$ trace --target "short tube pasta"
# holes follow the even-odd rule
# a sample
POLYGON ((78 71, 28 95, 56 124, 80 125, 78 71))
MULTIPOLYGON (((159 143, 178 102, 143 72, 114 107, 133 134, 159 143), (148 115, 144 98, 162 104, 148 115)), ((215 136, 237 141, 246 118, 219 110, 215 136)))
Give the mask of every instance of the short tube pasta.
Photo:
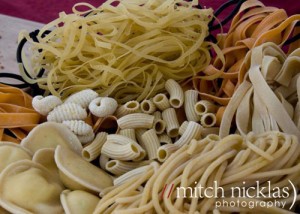
POLYGON ((184 101, 184 93, 181 87, 175 80, 171 79, 170 79, 166 81, 165 86, 165 87, 168 92, 170 96, 169 101, 170 105, 174 108, 179 108, 183 105, 184 101))
POLYGON ((203 115, 202 116, 200 121, 202 126, 206 128, 208 127, 212 127, 216 125, 216 115, 212 113, 207 113, 203 115))
POLYGON ((157 156, 159 161, 162 162, 166 161, 172 153, 173 153, 179 149, 179 146, 174 144, 167 144, 160 146, 157 151, 157 156))
POLYGON ((148 159, 150 160, 157 159, 157 149, 159 148, 160 144, 158 137, 154 129, 151 129, 147 131, 141 136, 145 146, 145 149, 148 155, 148 159))
POLYGON ((160 144, 161 145, 168 144, 172 144, 173 143, 171 138, 166 134, 165 133, 158 136, 158 137, 160 144))
POLYGON ((99 132, 96 136, 95 138, 90 144, 83 148, 82 153, 82 157, 86 160, 90 162, 91 161, 95 159, 100 155, 101 151, 101 149, 103 145, 106 141, 107 137, 107 133, 105 132, 99 132))
POLYGON ((194 109, 197 115, 201 116, 207 113, 215 113, 217 108, 216 107, 213 103, 207 100, 203 100, 199 101, 195 104, 194 109))
POLYGON ((153 99, 153 101, 156 106, 159 110, 163 111, 168 108, 170 108, 169 100, 168 99, 166 95, 161 93, 159 94, 157 94, 153 99))
POLYGON ((119 176, 126 173, 127 172, 132 170, 141 166, 141 163, 139 162, 130 162, 118 160, 111 160, 106 163, 105 168, 106 170, 115 175, 119 176))
POLYGON ((183 135, 183 134, 187 128, 189 123, 188 121, 185 121, 180 125, 179 130, 179 135, 183 135))
POLYGON ((127 137, 135 141, 136 141, 135 133, 135 129, 121 129, 119 132, 120 135, 127 137))
POLYGON ((162 117, 163 119, 166 123, 166 129, 167 133, 170 137, 174 137, 178 136, 179 124, 178 120, 177 119, 176 113, 174 108, 168 108, 162 112, 162 117))
POLYGON ((118 107, 115 113, 116 117, 119 118, 126 115, 138 112, 139 110, 140 105, 138 101, 134 100, 130 101, 129 101, 122 105, 118 107))
POLYGON ((106 163, 111 159, 109 157, 103 154, 102 153, 99 157, 99 164, 101 169, 105 170, 106 168, 106 163))
POLYGON ((133 129, 144 128, 148 129, 152 127, 153 125, 154 120, 154 116, 143 113, 135 113, 127 115, 126 115, 118 119, 117 122, 120 128, 123 129, 133 129))
POLYGON ((156 111, 156 107, 152 100, 143 100, 140 105, 141 110, 142 112, 147 114, 151 114, 156 111))
POLYGON ((199 121, 200 117, 197 115, 194 107, 198 100, 198 92, 195 90, 187 90, 186 92, 185 90, 184 97, 185 97, 184 104, 185 113, 188 121, 192 121, 196 122, 199 121))
POLYGON ((176 146, 181 147, 186 144, 190 143, 190 142, 192 139, 199 140, 201 139, 201 134, 202 126, 199 124, 193 121, 190 121, 188 124, 188 125, 182 136, 173 144, 178 145, 176 146))

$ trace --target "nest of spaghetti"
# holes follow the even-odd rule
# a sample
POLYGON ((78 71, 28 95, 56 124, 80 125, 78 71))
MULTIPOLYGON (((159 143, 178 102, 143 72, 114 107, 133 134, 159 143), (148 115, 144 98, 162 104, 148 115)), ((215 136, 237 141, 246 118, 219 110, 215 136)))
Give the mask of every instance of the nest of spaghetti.
POLYGON ((195 2, 189 2, 181 0, 172 0, 166 1, 160 0, 150 1, 146 0, 138 1, 129 0, 124 1, 107 1, 98 8, 82 3, 74 6, 72 14, 61 13, 58 18, 42 28, 37 36, 38 41, 34 41, 27 32, 22 34, 31 44, 30 49, 31 68, 27 69, 30 74, 30 78, 23 72, 22 76, 28 83, 37 83, 40 88, 51 94, 65 98, 71 94, 86 88, 92 88, 102 96, 112 96, 122 103, 135 99, 139 101, 152 97, 163 90, 165 81, 169 79, 181 81, 194 76, 208 66, 211 61, 210 50, 211 44, 204 39, 209 35, 208 24, 211 20, 213 15, 212 9, 199 9, 195 7, 195 2), (36 78, 41 69, 46 70, 42 77, 36 78), (89 9, 82 11, 77 9, 84 6, 89 9))

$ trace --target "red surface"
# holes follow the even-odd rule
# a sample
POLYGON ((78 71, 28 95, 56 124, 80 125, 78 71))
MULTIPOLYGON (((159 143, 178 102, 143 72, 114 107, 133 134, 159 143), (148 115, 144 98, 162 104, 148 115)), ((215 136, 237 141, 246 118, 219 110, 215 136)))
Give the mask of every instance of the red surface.
MULTIPOLYGON (((81 2, 86 2, 91 4, 95 6, 99 6, 105 0, 43 0, 0 0, 0 13, 8 15, 26 19, 40 22, 47 23, 54 19, 58 17, 58 12, 64 11, 67 13, 71 13, 72 6, 76 3, 81 2)), ((286 10, 289 15, 296 14, 300 14, 300 0, 260 0, 267 6, 273 6, 286 9, 286 10)), ((202 5, 207 7, 211 7, 215 9, 227 0, 198 0, 202 5)))

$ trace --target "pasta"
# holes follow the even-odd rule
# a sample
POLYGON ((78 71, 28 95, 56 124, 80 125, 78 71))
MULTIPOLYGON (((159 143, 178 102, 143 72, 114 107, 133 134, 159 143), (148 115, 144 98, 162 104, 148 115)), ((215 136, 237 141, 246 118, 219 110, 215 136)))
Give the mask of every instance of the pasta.
POLYGON ((201 116, 201 121, 200 119, 201 125, 205 128, 212 127, 216 125, 216 118, 215 114, 211 113, 207 113, 201 116))
POLYGON ((173 137, 179 136, 178 135, 179 123, 177 119, 176 113, 174 109, 175 108, 168 108, 162 112, 162 117, 163 119, 166 123, 166 129, 168 136, 173 137))
POLYGON ((141 111, 144 113, 151 114, 155 112, 156 111, 156 107, 154 103, 152 102, 154 101, 148 100, 143 100, 140 106, 141 107, 141 111))
POLYGON ((176 151, 180 148, 178 145, 174 144, 166 144, 161 146, 160 146, 157 151, 157 156, 159 161, 162 162, 163 162, 170 157, 170 155, 176 151))
POLYGON ((116 100, 112 99, 114 98, 104 97, 97 97, 90 102, 88 106, 91 113, 96 116, 99 117, 106 117, 113 114, 116 110, 118 105, 116 100))
POLYGON ((186 130, 188 126, 189 122, 190 121, 184 121, 180 126, 178 131, 179 135, 183 135, 183 134, 186 130))
POLYGON ((158 137, 154 129, 151 129, 143 133, 143 135, 141 137, 147 153, 149 161, 150 160, 158 159, 157 158, 157 149, 159 148, 160 144, 158 137))
POLYGON ((198 92, 194 90, 186 90, 184 94, 185 99, 184 104, 185 113, 188 121, 193 121, 197 122, 200 119, 198 115, 197 115, 195 110, 194 107, 198 100, 198 92))
POLYGON ((115 175, 119 176, 137 168, 142 165, 140 162, 128 162, 117 160, 111 160, 107 162, 106 165, 105 169, 115 175))
POLYGON ((67 98, 64 102, 67 103, 75 103, 80 105, 84 108, 87 108, 93 100, 97 98, 98 97, 98 93, 90 89, 86 89, 79 92, 73 94, 67 98))
POLYGON ((136 141, 135 132, 135 130, 133 129, 123 129, 119 131, 119 134, 127 137, 135 141, 136 141))
POLYGON ((197 115, 201 116, 207 113, 215 113, 216 109, 216 107, 212 102, 205 100, 200 100, 202 101, 198 101, 195 105, 194 108, 197 115))
POLYGON ((166 81, 165 86, 165 87, 168 92, 170 96, 169 100, 170 104, 173 108, 178 108, 182 106, 184 101, 184 93, 181 87, 175 80, 171 79, 170 79, 166 81))
POLYGON ((168 144, 172 144, 173 143, 171 138, 166 134, 165 133, 158 136, 158 137, 160 144, 161 145, 168 144))
POLYGON ((119 118, 126 115, 133 113, 135 113, 139 111, 140 103, 135 100, 131 100, 133 101, 129 101, 125 103, 125 104, 118 107, 115 113, 116 117, 119 118))
POLYGON ((122 117, 117 120, 118 126, 122 129, 130 129, 147 128, 151 128, 153 125, 154 120, 154 116, 142 113, 134 113, 132 114, 126 115, 122 117))
POLYGON ((153 128, 156 132, 158 134, 162 134, 165 130, 166 126, 166 122, 165 121, 160 118, 162 118, 161 113, 160 111, 157 111, 153 113, 154 119, 153 128))
POLYGON ((201 139, 201 134, 202 126, 196 122, 190 121, 188 124, 186 129, 182 135, 174 144, 178 146, 178 147, 182 147, 183 145, 187 144, 193 139, 197 140, 201 139))
POLYGON ((90 162, 91 161, 95 159, 100 155, 103 144, 106 142, 107 137, 107 133, 103 132, 98 132, 95 138, 90 144, 83 148, 82 153, 82 157, 86 160, 90 162))
POLYGON ((169 100, 168 99, 166 95, 164 94, 160 94, 162 93, 158 94, 153 98, 153 101, 156 106, 159 110, 163 111, 168 108, 170 108, 169 100))
POLYGON ((120 104, 135 99, 139 102, 164 90, 164 84, 166 80, 171 78, 177 81, 193 76, 197 72, 202 70, 210 63, 209 42, 204 41, 208 33, 208 24, 212 18, 212 9, 200 9, 194 8, 195 2, 177 1, 166 1, 159 0, 148 2, 148 0, 136 1, 121 0, 117 6, 113 6, 116 1, 110 0, 96 8, 88 4, 81 4, 89 8, 86 12, 77 11, 78 3, 73 9, 73 14, 60 13, 59 18, 53 21, 41 29, 37 37, 39 43, 32 40, 27 32, 20 35, 32 43, 32 67, 31 71, 32 78, 27 78, 23 71, 23 78, 30 83, 37 83, 39 87, 56 96, 60 96, 64 99, 69 95, 86 88, 94 89, 101 96, 110 96, 116 98, 120 104), (40 78, 35 78, 41 67, 46 70, 45 75, 40 78), (49 29, 53 30, 46 37, 42 36, 44 32, 49 29), (82 15, 91 12, 86 16, 82 15))
MULTIPOLYGON (((149 167, 130 179, 126 179, 102 198, 96 208, 95 213, 101 213, 109 207, 111 212, 122 213, 134 212, 139 213, 210 213, 242 212, 291 213, 287 207, 274 206, 274 201, 281 197, 280 201, 287 202, 293 200, 293 190, 288 187, 291 181, 295 186, 300 184, 297 178, 300 174, 299 170, 300 150, 299 142, 296 137, 276 131, 256 135, 251 133, 244 137, 237 135, 230 135, 222 139, 215 135, 211 135, 199 141, 194 140, 175 151, 154 173, 149 167), (236 203, 225 204, 219 203, 223 200, 227 202, 234 201, 243 201, 248 205, 250 201, 257 205, 252 207, 248 206, 241 206, 236 203), (244 188, 252 197, 243 196, 231 191, 231 188, 244 188), (288 197, 286 198, 276 195, 276 191, 286 188, 288 197), (208 198, 202 196, 209 189, 211 195, 216 191, 217 196, 208 198), (270 190, 270 197, 261 199, 259 190, 265 196, 270 190), (272 203, 270 207, 262 206, 262 201, 272 203), (237 161, 237 157, 245 159, 237 161), (143 186, 142 191, 138 190, 143 186), (271 188, 266 187, 271 184, 271 188)), ((300 199, 296 192, 296 200, 300 199)), ((166 146, 172 146, 172 144, 167 144, 166 146)))

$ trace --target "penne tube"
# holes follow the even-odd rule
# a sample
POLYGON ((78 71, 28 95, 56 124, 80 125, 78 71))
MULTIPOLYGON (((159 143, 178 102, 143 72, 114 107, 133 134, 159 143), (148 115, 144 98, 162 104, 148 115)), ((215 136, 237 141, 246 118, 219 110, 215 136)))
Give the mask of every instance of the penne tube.
POLYGON ((139 109, 140 105, 138 101, 134 100, 130 101, 129 101, 123 105, 119 106, 116 111, 115 114, 116 117, 119 118, 129 114, 135 113, 139 111, 139 109))
POLYGON ((197 115, 194 107, 198 100, 198 92, 195 90, 186 90, 184 94, 185 99, 184 104, 185 113, 188 121, 192 121, 196 122, 200 120, 200 119, 199 115, 197 115))
POLYGON ((150 114, 154 113, 156 111, 156 107, 152 100, 143 100, 140 105, 141 110, 143 113, 150 114))
POLYGON ((200 119, 201 124, 204 128, 211 127, 215 126, 216 124, 216 115, 212 113, 208 113, 203 115, 202 114, 201 121, 200 119))
POLYGON ((161 93, 159 94, 157 94, 153 99, 153 101, 155 105, 159 110, 163 111, 168 108, 170 108, 169 100, 168 99, 166 95, 161 93))
POLYGON ((160 144, 161 145, 168 144, 172 144, 173 143, 171 138, 166 134, 165 133, 158 136, 158 137, 160 144))
POLYGON ((173 137, 174 137, 178 136, 179 124, 178 120, 177 119, 176 113, 174 108, 168 108, 162 112, 162 117, 163 119, 166 123, 166 128, 168 136, 173 137))
POLYGON ((164 162, 168 157, 171 157, 169 156, 180 148, 178 145, 172 144, 166 144, 161 146, 160 146, 157 151, 157 155, 158 159, 160 162, 164 162))
POLYGON ((207 100, 200 100, 202 101, 198 101, 194 106, 194 109, 197 115, 201 116, 207 113, 215 113, 217 109, 217 107, 211 102, 207 100))
POLYGON ((107 137, 107 133, 105 132, 99 132, 96 136, 95 138, 90 144, 83 148, 82 153, 82 157, 86 160, 90 162, 91 161, 95 159, 100 155, 103 144, 106 142, 107 137))
POLYGON ((141 166, 149 164, 145 160, 143 165, 143 162, 130 162, 118 160, 111 160, 107 162, 105 168, 107 171, 117 176, 119 176, 128 172, 141 166))
POLYGON ((170 96, 169 101, 170 105, 174 108, 179 108, 183 105, 184 101, 184 93, 181 87, 176 81, 172 79, 168 79, 165 84, 165 87, 168 92, 170 96))
POLYGON ((153 115, 154 117, 154 123, 152 128, 155 130, 157 134, 162 134, 165 130, 166 126, 166 122, 163 120, 162 119, 161 113, 160 111, 156 111, 156 113, 155 111, 153 115))
POLYGON ((99 164, 101 169, 105 170, 106 168, 106 164, 110 159, 108 156, 101 154, 99 158, 99 164))
POLYGON ((195 139, 196 140, 200 140, 201 138, 201 134, 202 126, 199 124, 193 121, 190 121, 184 133, 183 134, 174 144, 178 146, 178 147, 182 147, 182 146, 191 142, 191 140, 195 139))
POLYGON ((150 160, 157 159, 157 149, 159 148, 160 144, 158 137, 154 129, 149 129, 151 130, 146 131, 141 137, 145 145, 145 149, 148 155, 148 159, 150 160))
POLYGON ((122 117, 117 120, 118 126, 122 129, 133 129, 144 128, 148 129, 152 128, 154 120, 154 116, 143 113, 134 113, 132 114, 126 115, 122 117))
POLYGON ((187 127, 189 123, 188 121, 184 121, 180 126, 179 129, 178 133, 179 131, 179 135, 183 135, 183 134, 187 128, 187 127))
POLYGON ((135 130, 133 129, 121 129, 119 132, 120 135, 127 137, 135 141, 136 141, 135 130))

